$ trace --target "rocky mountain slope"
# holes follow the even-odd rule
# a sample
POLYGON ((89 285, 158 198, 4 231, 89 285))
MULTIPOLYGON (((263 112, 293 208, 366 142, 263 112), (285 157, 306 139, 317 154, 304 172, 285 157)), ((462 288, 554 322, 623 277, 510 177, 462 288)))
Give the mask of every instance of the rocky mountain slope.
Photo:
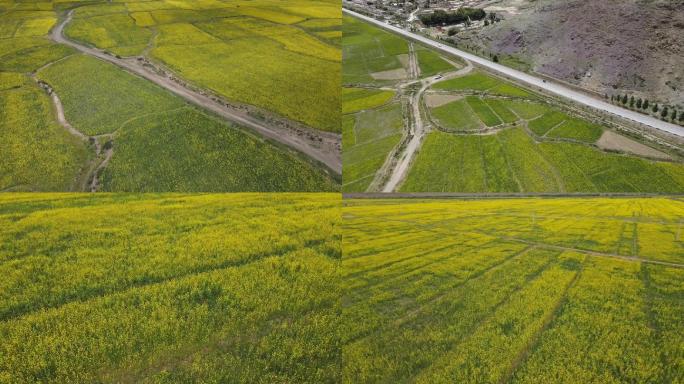
POLYGON ((684 0, 503 0, 492 4, 494 10, 500 9, 505 20, 461 36, 493 53, 516 55, 531 64, 534 71, 566 81, 603 94, 627 93, 664 103, 684 107, 684 0))

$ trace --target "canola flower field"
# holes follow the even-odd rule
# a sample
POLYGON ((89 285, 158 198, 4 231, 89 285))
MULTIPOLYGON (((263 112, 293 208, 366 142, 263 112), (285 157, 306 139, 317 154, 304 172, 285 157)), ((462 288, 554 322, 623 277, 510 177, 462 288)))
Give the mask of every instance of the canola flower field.
POLYGON ((0 196, 0 328, 0 383, 79 383, 110 382, 151 383, 206 382, 318 383, 339 381, 339 338, 335 331, 339 320, 339 285, 338 272, 341 255, 340 196, 336 194, 241 194, 217 195, 146 194, 6 194, 0 196))
POLYGON ((684 383, 684 247, 684 200, 677 198, 562 198, 540 199, 523 198, 482 200, 354 200, 344 200, 342 278, 345 295, 342 301, 343 382, 494 383, 584 382, 588 383, 684 383))
POLYGON ((338 2, 327 0, 299 0, 286 2, 275 0, 165 0, 161 1, 120 1, 83 6, 76 9, 73 20, 65 30, 67 36, 124 57, 143 55, 168 67, 183 78, 236 102, 256 106, 317 129, 335 132, 342 132, 336 113, 339 109, 340 97, 339 77, 331 75, 339 72, 341 64, 341 10, 338 2))
MULTIPOLYGON (((0 166, 0 191, 81 191, 97 176, 100 191, 150 192, 261 191, 339 191, 339 181, 297 153, 233 125, 219 120, 150 82, 133 75, 113 65, 52 42, 47 33, 69 9, 74 9, 74 18, 67 26, 67 33, 89 32, 115 43, 98 46, 99 40, 88 40, 87 35, 72 37, 109 50, 114 54, 128 54, 113 47, 129 50, 136 45, 127 43, 128 27, 149 31, 150 44, 159 39, 164 46, 175 46, 166 34, 175 28, 181 29, 176 38, 181 39, 188 35, 187 25, 173 18, 188 18, 196 22, 223 17, 248 23, 251 19, 238 16, 236 12, 258 13, 258 4, 250 1, 251 7, 240 7, 241 2, 200 1, 96 2, 88 1, 18 2, 0 0, 0 25, 4 34, 0 40, 0 155, 4 160, 0 166), (56 108, 47 92, 38 83, 47 84, 58 97, 63 107, 66 121, 76 130, 89 137, 77 138, 58 123, 56 108), (144 27, 135 26, 130 15, 139 16, 143 14, 158 15, 160 22, 144 27), (104 161, 104 154, 96 156, 95 138, 105 150, 112 149, 111 160, 104 161), (45 25, 20 34, 21 25, 45 25)), ((341 20, 322 18, 332 6, 314 1, 308 12, 322 13, 316 16, 297 17, 311 33, 339 29, 341 20)), ((292 99, 285 90, 255 86, 249 91, 270 94, 269 99, 292 99)), ((206 59, 199 67, 238 69, 234 66, 206 59)), ((338 114, 326 113, 326 118, 339 120, 339 80, 335 88, 338 114)), ((316 80, 285 86, 288 90, 316 85, 316 80)), ((308 105, 310 111, 323 111, 313 103, 299 100, 297 106, 308 105)), ((319 101, 326 99, 321 93, 308 90, 306 94, 317 95, 319 101)), ((277 70, 253 64, 254 70, 277 70)), ((320 37, 334 46, 337 39, 320 37)), ((291 6, 280 4, 283 12, 289 12, 291 6)), ((292 41, 310 38, 292 35, 292 41)), ((218 30, 226 32, 232 29, 218 25, 218 30)), ((263 81, 279 83, 265 75, 263 81)), ((266 8, 280 9, 271 2, 266 8)), ((183 46, 185 56, 190 55, 187 46, 183 46)), ((232 80, 243 78, 230 74, 232 80)), ((270 66, 279 62, 272 58, 270 66)))

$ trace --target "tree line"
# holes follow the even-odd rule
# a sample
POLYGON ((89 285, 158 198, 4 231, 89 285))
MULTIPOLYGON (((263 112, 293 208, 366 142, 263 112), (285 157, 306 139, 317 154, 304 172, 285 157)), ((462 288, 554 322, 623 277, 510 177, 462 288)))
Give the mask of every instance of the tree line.
POLYGON ((420 21, 426 26, 430 27, 435 26, 460 24, 466 22, 481 20, 487 16, 486 12, 482 9, 478 8, 463 7, 454 12, 447 12, 443 10, 437 10, 430 14, 419 15, 420 21))
MULTIPOLYGON (((678 112, 674 107, 670 107, 666 105, 661 106, 657 103, 651 103, 648 99, 636 98, 632 95, 630 96, 626 94, 620 95, 619 94, 610 96, 611 103, 621 105, 630 109, 652 114, 665 121, 669 120, 673 122, 677 122, 680 124, 684 124, 684 111, 678 112)), ((608 98, 607 94, 605 97, 608 98)))

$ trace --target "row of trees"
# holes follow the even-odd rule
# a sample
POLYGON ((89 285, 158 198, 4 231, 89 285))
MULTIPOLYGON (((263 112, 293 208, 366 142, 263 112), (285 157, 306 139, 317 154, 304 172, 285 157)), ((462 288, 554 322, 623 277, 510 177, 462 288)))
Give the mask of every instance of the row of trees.
POLYGON ((430 14, 421 15, 419 16, 420 20, 424 25, 429 27, 434 26, 452 25, 467 22, 484 19, 487 15, 484 9, 476 8, 463 7, 454 12, 447 12, 443 10, 437 10, 430 14))
POLYGON ((612 95, 610 98, 611 102, 622 105, 631 109, 642 111, 648 113, 650 112, 656 116, 658 116, 663 120, 668 120, 682 124, 684 123, 684 111, 679 112, 674 108, 666 106, 660 106, 656 103, 652 103, 647 99, 637 98, 625 94, 623 95, 612 95))

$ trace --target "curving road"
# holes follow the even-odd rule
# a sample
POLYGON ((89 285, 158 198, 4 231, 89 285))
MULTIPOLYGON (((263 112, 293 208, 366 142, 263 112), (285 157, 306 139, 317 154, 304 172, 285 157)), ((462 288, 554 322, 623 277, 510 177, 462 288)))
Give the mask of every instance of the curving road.
POLYGON ((450 54, 457 56, 494 71, 560 96, 570 99, 575 102, 628 119, 677 136, 684 137, 684 127, 660 120, 651 116, 625 109, 606 102, 601 99, 574 90, 558 83, 549 82, 517 70, 509 68, 480 57, 446 45, 425 37, 347 9, 343 9, 344 13, 376 25, 405 37, 450 54))
MULTIPOLYGON (((420 104, 426 90, 436 83, 456 77, 462 76, 470 72, 473 68, 472 63, 466 60, 466 67, 459 70, 444 74, 438 77, 433 75, 420 80, 421 88, 410 97, 410 105, 412 109, 412 116, 413 122, 409 132, 410 138, 400 159, 391 171, 390 177, 381 191, 387 193, 395 192, 398 187, 405 179, 408 173, 410 166, 414 159, 427 133, 426 128, 422 120, 420 104)), ((403 84, 405 86, 416 82, 403 84)))
POLYGON ((267 125, 263 122, 255 119, 244 112, 231 109, 218 100, 197 91, 187 88, 165 75, 149 70, 135 58, 119 58, 109 54, 104 51, 86 46, 65 38, 63 31, 65 26, 72 20, 73 10, 50 31, 50 36, 55 42, 73 47, 81 52, 111 63, 156 84, 181 97, 191 103, 217 114, 225 119, 251 129, 262 136, 276 141, 302 153, 324 165, 336 174, 341 175, 342 170, 341 153, 341 135, 305 128, 289 128, 277 125, 267 125))

